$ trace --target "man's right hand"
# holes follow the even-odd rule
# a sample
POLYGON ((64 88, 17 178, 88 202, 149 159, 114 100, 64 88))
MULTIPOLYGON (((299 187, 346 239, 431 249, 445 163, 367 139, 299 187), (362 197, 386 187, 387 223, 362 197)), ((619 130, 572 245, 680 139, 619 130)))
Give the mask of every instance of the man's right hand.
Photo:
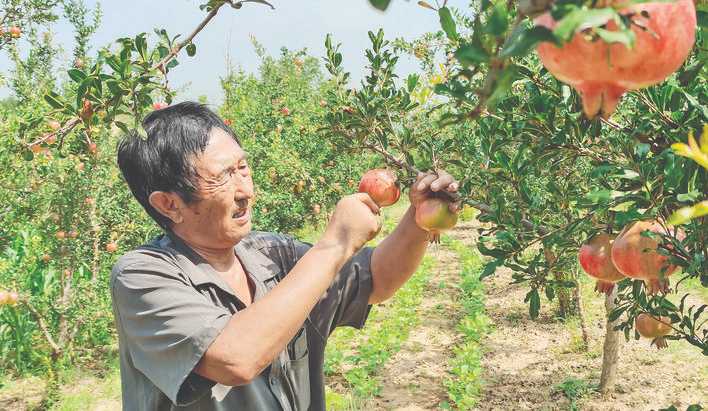
POLYGON ((381 227, 379 216, 379 208, 367 193, 357 193, 342 198, 338 203, 319 243, 324 246, 335 245, 344 247, 347 259, 351 256, 377 235, 381 227))

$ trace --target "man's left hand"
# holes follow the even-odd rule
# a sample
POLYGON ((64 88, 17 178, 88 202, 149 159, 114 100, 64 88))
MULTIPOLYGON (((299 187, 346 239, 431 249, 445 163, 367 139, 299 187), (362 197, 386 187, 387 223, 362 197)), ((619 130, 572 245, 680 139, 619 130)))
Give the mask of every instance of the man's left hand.
MULTIPOLYGON (((456 193, 459 187, 459 183, 448 173, 439 169, 436 173, 428 172, 419 174, 415 182, 411 187, 409 193, 409 198, 412 206, 416 207, 424 200, 432 196, 433 193, 445 191, 452 193, 456 193)), ((451 202, 449 207, 452 212, 457 212, 460 208, 460 201, 455 202, 451 202)))

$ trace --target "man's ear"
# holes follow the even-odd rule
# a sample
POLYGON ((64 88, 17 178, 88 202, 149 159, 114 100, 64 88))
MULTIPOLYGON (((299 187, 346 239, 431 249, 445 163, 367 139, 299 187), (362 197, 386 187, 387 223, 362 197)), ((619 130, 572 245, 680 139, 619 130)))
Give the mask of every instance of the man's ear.
POLYGON ((160 191, 156 191, 151 193, 148 200, 151 206, 157 210, 161 214, 170 219, 173 223, 178 224, 184 220, 182 213, 182 209, 183 203, 177 194, 160 191))

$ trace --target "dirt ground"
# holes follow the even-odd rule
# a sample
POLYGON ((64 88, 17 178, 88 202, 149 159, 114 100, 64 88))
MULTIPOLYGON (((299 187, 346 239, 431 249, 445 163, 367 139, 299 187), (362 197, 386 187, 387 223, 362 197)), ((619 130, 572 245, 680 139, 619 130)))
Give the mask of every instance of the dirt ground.
MULTIPOLYGON (((580 348, 581 334, 577 321, 564 322, 554 317, 554 307, 545 302, 538 320, 529 320, 527 306, 523 301, 527 288, 525 284, 511 285, 511 271, 501 268, 496 275, 486 278, 486 310, 492 324, 491 331, 484 340, 483 391, 477 410, 656 410, 673 405, 681 411, 693 403, 708 404, 708 359, 694 347, 682 341, 669 341, 669 349, 658 351, 645 340, 622 342, 616 387, 604 397, 594 389, 599 381, 605 324, 603 298, 592 293, 592 283, 584 284, 583 293, 589 333, 589 348, 587 353, 580 348)), ((442 383, 448 376, 447 363, 460 336, 455 330, 459 317, 454 285, 459 279, 459 267, 452 252, 439 248, 433 251, 437 260, 438 279, 430 284, 445 284, 442 288, 431 287, 420 309, 421 325, 411 333, 410 339, 385 367, 383 379, 385 385, 382 394, 361 409, 394 410, 426 410, 439 409, 440 402, 448 400, 442 383)), ((466 223, 451 232, 451 236, 472 246, 477 237, 474 224, 466 223)))

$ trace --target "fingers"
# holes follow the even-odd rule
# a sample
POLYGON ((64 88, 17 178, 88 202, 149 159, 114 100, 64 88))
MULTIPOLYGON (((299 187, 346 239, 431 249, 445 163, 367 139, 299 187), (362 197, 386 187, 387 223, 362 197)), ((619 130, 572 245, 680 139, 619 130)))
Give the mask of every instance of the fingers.
POLYGON ((362 202, 369 207, 372 212, 373 213, 378 215, 380 211, 379 207, 367 193, 357 193, 353 195, 362 202))
POLYGON ((431 187, 430 186, 432 182, 436 180, 438 176, 434 174, 426 174, 426 175, 419 179, 418 183, 417 181, 416 189, 421 192, 426 190, 431 187))
POLYGON ((431 191, 436 192, 444 189, 449 192, 455 192, 459 189, 459 184, 451 174, 441 170, 436 173, 438 174, 430 173, 426 174, 422 173, 418 175, 415 186, 418 191, 424 191, 429 188, 431 191))

